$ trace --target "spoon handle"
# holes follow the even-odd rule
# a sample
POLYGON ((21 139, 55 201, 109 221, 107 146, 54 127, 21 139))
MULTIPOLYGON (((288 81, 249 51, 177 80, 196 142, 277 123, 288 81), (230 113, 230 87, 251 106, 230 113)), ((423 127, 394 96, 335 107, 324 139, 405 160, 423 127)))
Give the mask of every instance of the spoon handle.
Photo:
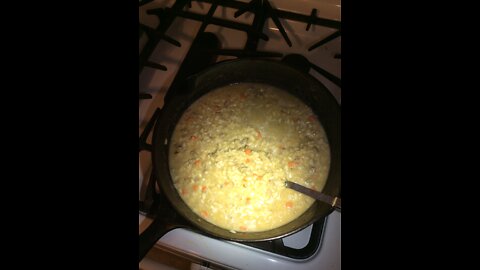
POLYGON ((341 212, 341 199, 338 197, 334 197, 314 190, 298 184, 290 181, 285 181, 285 185, 286 187, 294 190, 309 196, 320 201, 327 203, 333 206, 337 211, 341 212))

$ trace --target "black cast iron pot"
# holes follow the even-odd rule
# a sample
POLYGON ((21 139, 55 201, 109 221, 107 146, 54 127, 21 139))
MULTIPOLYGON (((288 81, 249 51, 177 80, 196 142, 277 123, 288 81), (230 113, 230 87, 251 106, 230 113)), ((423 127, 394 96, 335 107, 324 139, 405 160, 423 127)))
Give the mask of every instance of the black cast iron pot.
POLYGON ((251 59, 240 59, 216 64, 208 69, 189 78, 187 95, 174 97, 165 105, 154 129, 152 159, 157 182, 167 200, 175 210, 186 222, 177 222, 172 218, 158 213, 153 223, 139 236, 139 262, 160 238, 173 228, 184 227, 195 229, 213 237, 235 241, 265 241, 284 237, 294 233, 327 216, 334 210, 331 205, 317 201, 301 216, 289 223, 275 229, 261 232, 240 232, 234 233, 209 223, 192 211, 183 201, 174 186, 169 171, 168 156, 170 139, 177 123, 185 110, 194 102, 203 95, 217 88, 235 83, 248 82, 268 84, 287 91, 300 99, 312 109, 325 129, 329 141, 331 154, 331 164, 326 184, 322 192, 333 197, 340 197, 341 163, 341 117, 340 106, 328 90, 317 80, 309 75, 278 61, 251 59))

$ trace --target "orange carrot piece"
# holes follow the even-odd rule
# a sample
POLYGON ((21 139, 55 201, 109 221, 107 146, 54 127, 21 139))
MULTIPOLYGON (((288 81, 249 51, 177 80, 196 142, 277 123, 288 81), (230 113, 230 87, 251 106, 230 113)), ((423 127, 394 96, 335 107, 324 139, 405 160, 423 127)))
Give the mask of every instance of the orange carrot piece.
POLYGON ((288 167, 291 168, 296 167, 298 164, 298 162, 293 161, 289 161, 288 163, 288 167))
POLYGON ((204 210, 201 212, 201 215, 205 218, 209 216, 208 211, 204 210))
POLYGON ((198 167, 200 166, 201 162, 200 160, 195 160, 194 163, 195 166, 198 167))
POLYGON ((245 149, 245 154, 250 155, 251 155, 252 151, 251 149, 245 149))
POLYGON ((207 187, 206 186, 202 186, 202 192, 206 192, 207 187))
POLYGON ((291 201, 287 201, 285 205, 287 208, 292 208, 293 206, 293 202, 291 201))
POLYGON ((187 195, 188 193, 187 189, 184 187, 183 187, 181 191, 182 196, 183 195, 187 195))
POLYGON ((196 191, 198 191, 198 187, 199 189, 198 185, 194 184, 193 186, 193 190, 196 191))
POLYGON ((247 227, 242 225, 242 226, 239 227, 241 231, 246 231, 247 229, 247 227))

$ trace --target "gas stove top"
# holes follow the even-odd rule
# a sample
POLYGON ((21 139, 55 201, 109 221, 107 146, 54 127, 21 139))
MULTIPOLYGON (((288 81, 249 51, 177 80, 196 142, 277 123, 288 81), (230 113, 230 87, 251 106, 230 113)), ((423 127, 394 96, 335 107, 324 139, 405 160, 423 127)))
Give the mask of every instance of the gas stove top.
MULTIPOLYGON (((199 1, 178 0, 174 1, 140 1, 140 79, 139 90, 140 106, 139 117, 140 147, 139 162, 140 224, 146 223, 145 216, 153 216, 157 214, 160 193, 152 176, 151 151, 151 131, 159 115, 164 104, 184 90, 185 78, 215 63, 241 57, 255 57, 276 59, 309 73, 325 85, 340 103, 341 99, 340 68, 341 64, 340 29, 340 1, 226 1, 203 0, 199 1)), ((180 255, 194 262, 213 267, 248 269, 265 269, 274 266, 281 269, 296 267, 303 269, 340 269, 340 213, 334 212, 326 218, 293 235, 278 240, 244 244, 214 239, 194 230, 176 229, 168 233, 157 242, 157 248, 180 255)))

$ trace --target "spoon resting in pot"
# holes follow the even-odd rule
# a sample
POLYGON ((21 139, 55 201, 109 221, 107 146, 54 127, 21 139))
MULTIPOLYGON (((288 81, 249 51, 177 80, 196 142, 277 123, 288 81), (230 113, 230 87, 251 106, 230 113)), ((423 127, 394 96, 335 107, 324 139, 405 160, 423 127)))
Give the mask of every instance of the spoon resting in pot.
POLYGON ((338 197, 333 197, 331 196, 317 191, 298 184, 290 181, 285 181, 285 186, 296 191, 311 197, 317 200, 330 204, 336 210, 340 212, 341 212, 341 199, 338 197))

